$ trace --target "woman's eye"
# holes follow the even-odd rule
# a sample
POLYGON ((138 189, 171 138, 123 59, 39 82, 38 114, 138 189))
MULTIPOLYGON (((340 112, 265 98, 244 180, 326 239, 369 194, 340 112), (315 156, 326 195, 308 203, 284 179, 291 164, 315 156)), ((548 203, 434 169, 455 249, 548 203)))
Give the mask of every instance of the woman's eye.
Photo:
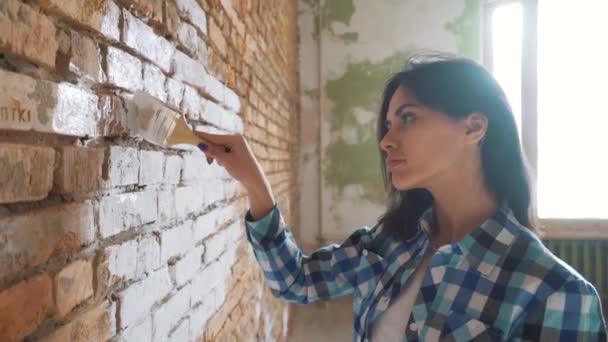
POLYGON ((414 120, 414 115, 412 114, 403 114, 401 117, 403 121, 403 122, 408 123, 409 123, 414 120))

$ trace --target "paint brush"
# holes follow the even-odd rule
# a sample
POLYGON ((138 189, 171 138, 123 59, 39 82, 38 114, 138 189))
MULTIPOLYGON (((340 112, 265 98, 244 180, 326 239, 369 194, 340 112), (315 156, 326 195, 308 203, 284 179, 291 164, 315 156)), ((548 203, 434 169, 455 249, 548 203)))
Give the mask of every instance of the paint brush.
MULTIPOLYGON (((137 108, 137 120, 139 132, 144 139, 154 144, 162 146, 171 146, 179 144, 189 144, 197 146, 202 143, 209 144, 193 132, 182 115, 166 107, 157 99, 141 91, 137 91, 134 95, 133 100, 137 108)), ((230 152, 230 147, 224 146, 225 152, 230 152)))

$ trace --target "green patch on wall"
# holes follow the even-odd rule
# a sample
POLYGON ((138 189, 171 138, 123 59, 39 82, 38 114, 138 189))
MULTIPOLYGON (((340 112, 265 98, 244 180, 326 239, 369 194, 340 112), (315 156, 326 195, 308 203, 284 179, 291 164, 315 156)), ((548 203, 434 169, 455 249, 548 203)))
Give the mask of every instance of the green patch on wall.
POLYGON ((458 39, 458 54, 464 57, 470 58, 478 61, 480 57, 480 37, 481 29, 480 4, 479 0, 465 0, 465 5, 460 15, 455 18, 444 26, 446 30, 456 35, 458 39))
POLYGON ((338 22, 342 23, 348 26, 353 15, 355 11, 355 8, 353 0, 322 0, 321 15, 321 29, 328 29, 333 23, 338 22))
POLYGON ((325 185, 332 186, 338 189, 340 195, 347 185, 359 185, 362 191, 362 198, 381 205, 385 205, 385 193, 379 163, 379 154, 376 136, 376 121, 360 124, 355 115, 356 108, 369 112, 376 113, 379 108, 381 95, 386 82, 390 76, 404 67, 408 56, 408 52, 399 52, 378 62, 372 62, 368 60, 357 62, 349 62, 343 75, 335 79, 327 81, 325 85, 326 96, 334 103, 331 113, 326 114, 324 119, 330 126, 332 140, 325 149, 325 156, 323 160, 323 174, 325 185), (354 130, 356 134, 355 142, 347 141, 339 134, 344 130, 354 130))

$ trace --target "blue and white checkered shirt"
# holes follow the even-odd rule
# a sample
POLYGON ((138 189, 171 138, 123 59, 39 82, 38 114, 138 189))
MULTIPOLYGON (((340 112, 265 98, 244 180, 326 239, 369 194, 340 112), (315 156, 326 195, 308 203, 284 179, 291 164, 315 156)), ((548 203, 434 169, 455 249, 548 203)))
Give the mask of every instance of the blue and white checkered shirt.
MULTIPOLYGON (((405 341, 503 341, 606 341, 606 327, 597 290, 576 271, 552 254, 536 236, 518 222, 509 208, 503 205, 493 216, 458 242, 442 246, 432 256, 411 314, 406 325, 405 341)), ((275 296, 284 300, 301 304, 353 295, 354 322, 353 341, 369 341, 373 324, 405 286, 427 248, 431 248, 429 234, 432 212, 432 207, 421 216, 415 236, 405 242, 390 241, 380 234, 380 225, 356 229, 343 243, 326 246, 308 255, 302 254, 285 222, 276 204, 269 213, 256 221, 247 213, 245 220, 247 238, 264 273, 266 282, 275 296)))

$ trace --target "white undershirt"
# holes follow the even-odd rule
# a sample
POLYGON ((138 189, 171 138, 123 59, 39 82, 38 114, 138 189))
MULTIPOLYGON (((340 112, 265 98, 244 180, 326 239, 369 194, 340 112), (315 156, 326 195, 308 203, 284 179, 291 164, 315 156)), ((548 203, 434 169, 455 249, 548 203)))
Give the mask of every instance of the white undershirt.
POLYGON ((402 342, 404 338, 406 325, 409 319, 413 305, 418 294, 431 257, 434 253, 431 247, 423 257, 415 271, 410 282, 392 302, 386 310, 378 319, 374 324, 372 328, 372 342, 402 342))

